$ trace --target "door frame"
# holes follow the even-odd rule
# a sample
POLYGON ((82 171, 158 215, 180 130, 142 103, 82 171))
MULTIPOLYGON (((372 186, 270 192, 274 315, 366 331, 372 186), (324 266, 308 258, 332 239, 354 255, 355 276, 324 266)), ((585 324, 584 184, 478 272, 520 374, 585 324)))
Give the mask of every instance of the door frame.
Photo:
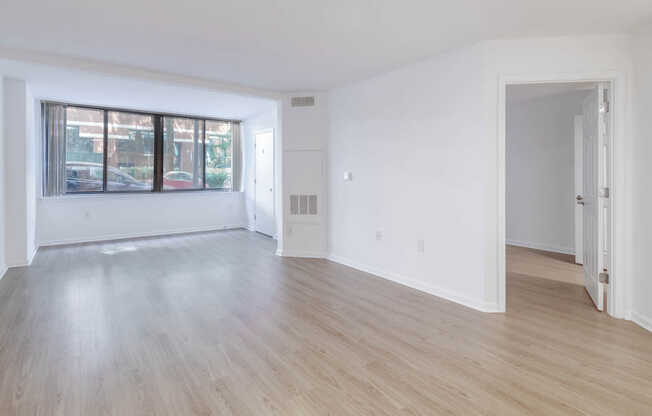
POLYGON ((627 138, 626 131, 626 111, 628 107, 628 96, 626 75, 618 71, 605 71, 594 73, 535 74, 529 75, 500 75, 498 82, 498 195, 497 208, 498 216, 496 237, 497 261, 498 307, 503 313, 506 309, 506 224, 505 203, 506 175, 506 99, 507 87, 511 85, 519 85, 551 83, 594 82, 610 83, 610 111, 611 133, 609 139, 609 160, 610 202, 611 206, 610 215, 609 234, 611 242, 609 251, 610 261, 607 312, 611 316, 619 318, 628 318, 626 299, 627 278, 625 258, 626 253, 627 219, 626 213, 627 199, 625 180, 627 138))
MULTIPOLYGON (((574 196, 582 195, 583 173, 583 115, 574 115, 574 166, 574 196)), ((575 264, 583 264, 583 206, 574 202, 573 213, 575 224, 574 223, 575 264)))
POLYGON ((274 184, 273 199, 273 211, 275 228, 273 238, 278 241, 278 230, 277 221, 276 194, 277 190, 276 183, 276 170, 277 160, 276 137, 274 128, 266 128, 257 130, 253 131, 254 145, 254 156, 253 160, 254 164, 253 174, 254 178, 254 190, 253 194, 254 204, 254 231, 257 231, 256 222, 257 224, 257 188, 258 184, 257 175, 257 134, 271 133, 273 142, 272 146, 273 152, 272 171, 273 175, 272 182, 274 184))

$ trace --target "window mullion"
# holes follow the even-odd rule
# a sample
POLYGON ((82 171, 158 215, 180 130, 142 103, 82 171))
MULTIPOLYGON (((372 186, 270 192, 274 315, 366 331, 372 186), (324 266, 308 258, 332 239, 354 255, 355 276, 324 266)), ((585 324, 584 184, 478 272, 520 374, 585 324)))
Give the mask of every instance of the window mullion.
POLYGON ((108 163, 108 113, 105 109, 103 112, 103 179, 102 192, 107 192, 108 163))
POLYGON ((202 160, 203 168, 203 189, 207 189, 206 176, 206 120, 203 120, 203 141, 202 146, 203 152, 202 150, 203 156, 202 160))
POLYGON ((164 150, 163 135, 163 130, 162 125, 163 121, 163 117, 158 115, 153 115, 154 119, 154 141, 155 139, 154 148, 154 186, 153 188, 154 192, 162 192, 163 188, 163 154, 164 150))

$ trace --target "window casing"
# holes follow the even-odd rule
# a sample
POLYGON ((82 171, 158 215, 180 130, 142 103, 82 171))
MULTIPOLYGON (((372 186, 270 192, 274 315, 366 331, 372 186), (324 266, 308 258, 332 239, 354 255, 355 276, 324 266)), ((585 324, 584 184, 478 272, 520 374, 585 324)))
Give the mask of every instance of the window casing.
POLYGON ((233 191, 233 136, 239 140, 240 121, 224 120, 79 105, 42 102, 43 126, 56 125, 46 118, 57 112, 48 111, 48 106, 63 107, 63 123, 65 134, 62 157, 55 159, 50 156, 52 146, 49 128, 44 128, 45 153, 44 158, 44 195, 54 196, 50 189, 63 189, 56 194, 78 194, 198 191, 210 190, 219 191, 233 191), (65 182, 59 188, 47 183, 53 179, 48 176, 62 177, 65 182), (52 175, 52 171, 60 171, 60 175, 52 175))

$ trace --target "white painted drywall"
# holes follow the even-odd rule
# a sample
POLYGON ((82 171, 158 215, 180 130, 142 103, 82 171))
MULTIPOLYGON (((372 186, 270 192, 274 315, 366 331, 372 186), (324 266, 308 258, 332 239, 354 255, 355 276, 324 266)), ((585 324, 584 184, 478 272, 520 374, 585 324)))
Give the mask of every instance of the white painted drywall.
POLYGON ((11 173, 11 187, 6 193, 11 201, 11 211, 6 214, 12 225, 8 230, 7 241, 15 251, 20 248, 21 255, 11 252, 11 265, 26 264, 28 256, 23 253, 32 253, 39 244, 55 244, 239 227, 247 226, 243 194, 218 192, 142 195, 81 196, 52 199, 41 199, 41 143, 39 98, 52 100, 161 111, 217 117, 237 117, 275 108, 275 102, 267 98, 246 97, 174 84, 168 84, 136 78, 119 78, 72 69, 50 68, 42 65, 0 60, 2 72, 26 76, 30 81, 12 80, 17 86, 5 91, 6 101, 5 111, 9 111, 11 139, 6 141, 11 153, 7 152, 5 169, 11 173))
POLYGON ((246 223, 243 192, 202 192, 192 193, 122 195, 78 196, 38 199, 38 226, 41 245, 50 245, 180 233, 244 227, 246 223))
MULTIPOLYGON (((364 81, 332 91, 330 95, 329 188, 329 250, 333 259, 350 264, 483 310, 501 310, 503 300, 499 284, 499 205, 499 146, 498 104, 500 78, 521 76, 550 77, 595 74, 623 74, 624 82, 618 87, 621 100, 629 102, 629 76, 631 72, 630 38, 626 36, 585 36, 571 37, 490 41, 458 50, 364 81), (353 172, 353 182, 343 182, 343 171, 353 172), (425 241, 425 254, 416 252, 419 239, 425 241), (382 231, 383 239, 379 242, 375 237, 377 229, 382 231)), ((629 192, 620 172, 617 181, 622 192, 629 192)))
POLYGON ((575 91, 523 100, 518 100, 513 93, 515 87, 508 87, 507 93, 506 132, 506 237, 508 244, 517 245, 570 254, 574 254, 574 211, 576 203, 574 191, 574 116, 582 113, 582 101, 586 95, 586 91, 575 91))
POLYGON ((254 217, 255 213, 255 165, 256 157, 254 145, 255 143, 255 134, 259 131, 273 129, 275 133, 275 140, 277 140, 278 130, 278 114, 276 110, 272 110, 252 117, 244 121, 243 126, 243 136, 244 170, 243 176, 245 205, 247 218, 247 227, 251 230, 255 230, 255 221, 254 217))
POLYGON ((649 260, 652 249, 652 217, 649 210, 652 205, 652 134, 652 26, 649 31, 636 37, 634 41, 634 56, 635 70, 634 89, 635 93, 634 102, 635 115, 634 166, 634 173, 632 177, 632 185, 633 197, 630 213, 633 226, 632 245, 632 309, 631 314, 634 321, 652 331, 652 274, 649 260))
POLYGON ((326 257, 326 213, 327 209, 326 180, 326 150, 329 128, 329 110, 327 94, 306 91, 285 95, 282 101, 281 118, 283 144, 282 163, 283 175, 282 192, 282 209, 284 220, 283 235, 283 241, 279 243, 278 254, 286 256, 309 257, 326 257), (289 212, 289 198, 290 194, 316 194, 318 199, 318 216, 292 216, 289 212), (315 96, 315 105, 310 107, 291 107, 292 96, 315 96))
POLYGON ((484 49, 480 46, 466 48, 385 74, 375 78, 332 91, 329 98, 331 119, 328 170, 329 198, 329 252, 332 259, 482 310, 492 309, 484 301, 486 247, 484 243, 487 175, 490 170, 486 155, 493 150, 487 139, 484 121, 486 106, 484 99, 484 49), (345 182, 342 175, 346 171, 352 172, 353 181, 345 182), (418 240, 424 240, 424 253, 418 253, 418 240), (382 239, 377 241, 376 232, 382 232, 382 239))
POLYGON ((5 175, 4 152, 5 143, 4 136, 4 109, 3 105, 4 101, 4 79, 0 74, 0 280, 6 271, 7 267, 5 259, 5 236, 6 232, 5 221, 5 206, 6 202, 5 185, 5 175))
POLYGON ((4 129, 5 151, 3 161, 5 168, 5 193, 6 197, 5 212, 5 261, 9 267, 26 265, 30 263, 35 253, 36 248, 35 239, 35 174, 34 169, 36 155, 34 149, 34 118, 31 94, 25 81, 12 78, 4 78, 4 129))
MULTIPOLYGON (((247 227, 243 192, 229 192, 207 191, 201 192, 166 193, 131 195, 66 196, 57 198, 38 198, 36 226, 40 245, 51 245, 178 233, 247 227)), ((37 119, 40 120, 40 114, 36 114, 37 119)), ((41 169, 39 164, 37 171, 41 169)))

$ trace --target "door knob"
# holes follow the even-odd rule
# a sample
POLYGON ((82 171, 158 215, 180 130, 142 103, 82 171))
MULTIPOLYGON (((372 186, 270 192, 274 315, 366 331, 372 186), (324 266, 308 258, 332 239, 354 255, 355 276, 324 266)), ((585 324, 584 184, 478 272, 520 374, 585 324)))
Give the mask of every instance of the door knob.
POLYGON ((584 205, 583 199, 584 199, 581 195, 577 195, 576 198, 577 204, 580 205, 584 205))

